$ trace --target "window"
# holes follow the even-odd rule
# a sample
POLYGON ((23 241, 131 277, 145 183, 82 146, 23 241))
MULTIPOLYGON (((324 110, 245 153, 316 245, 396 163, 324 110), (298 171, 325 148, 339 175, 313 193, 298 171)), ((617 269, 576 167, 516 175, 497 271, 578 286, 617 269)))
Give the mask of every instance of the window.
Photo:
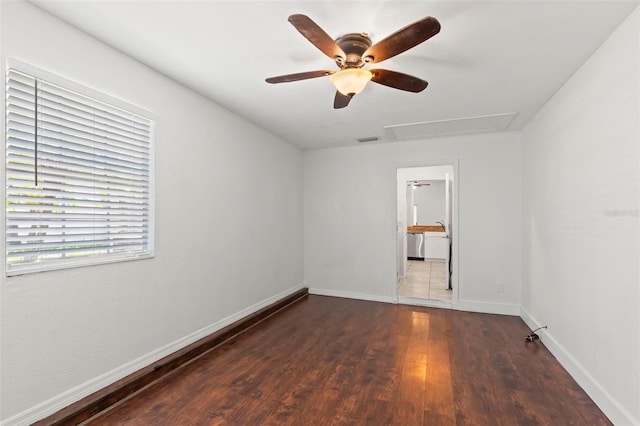
POLYGON ((153 121, 143 117, 21 72, 9 69, 6 75, 6 259, 8 275, 148 257, 153 254, 151 192, 151 144, 153 121))

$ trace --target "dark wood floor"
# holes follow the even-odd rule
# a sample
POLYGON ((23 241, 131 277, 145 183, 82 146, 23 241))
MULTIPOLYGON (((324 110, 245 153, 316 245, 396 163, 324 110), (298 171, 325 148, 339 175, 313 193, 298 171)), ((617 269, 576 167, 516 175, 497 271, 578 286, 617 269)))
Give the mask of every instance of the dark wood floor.
POLYGON ((609 425, 609 421, 540 342, 525 343, 524 336, 530 332, 521 319, 514 317, 472 313, 317 296, 309 296, 192 362, 87 423, 93 425, 445 425, 609 425))

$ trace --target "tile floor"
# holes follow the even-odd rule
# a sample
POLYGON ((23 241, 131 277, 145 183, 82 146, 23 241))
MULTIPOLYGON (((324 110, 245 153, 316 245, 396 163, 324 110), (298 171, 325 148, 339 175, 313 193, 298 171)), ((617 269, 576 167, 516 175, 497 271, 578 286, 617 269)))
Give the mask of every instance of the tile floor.
POLYGON ((408 267, 407 276, 399 281, 398 286, 398 296, 437 300, 451 301, 452 297, 452 291, 446 288, 446 266, 444 261, 434 261, 408 260, 408 267))

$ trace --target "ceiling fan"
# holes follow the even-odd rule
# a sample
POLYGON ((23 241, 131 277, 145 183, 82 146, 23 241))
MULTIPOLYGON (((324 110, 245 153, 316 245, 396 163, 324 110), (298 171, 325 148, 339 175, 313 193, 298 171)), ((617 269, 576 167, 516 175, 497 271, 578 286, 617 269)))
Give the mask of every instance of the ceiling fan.
POLYGON ((323 29, 306 15, 296 14, 289 16, 288 21, 306 38, 321 51, 336 62, 340 70, 319 70, 290 74, 267 78, 267 83, 282 83, 328 76, 337 89, 334 101, 334 109, 347 107, 352 97, 363 89, 368 81, 411 92, 419 92, 427 88, 428 82, 414 76, 384 69, 363 69, 364 65, 383 61, 399 54, 423 42, 437 34, 441 29, 439 21, 432 17, 426 17, 399 30, 374 45, 366 33, 350 33, 333 40, 323 29))

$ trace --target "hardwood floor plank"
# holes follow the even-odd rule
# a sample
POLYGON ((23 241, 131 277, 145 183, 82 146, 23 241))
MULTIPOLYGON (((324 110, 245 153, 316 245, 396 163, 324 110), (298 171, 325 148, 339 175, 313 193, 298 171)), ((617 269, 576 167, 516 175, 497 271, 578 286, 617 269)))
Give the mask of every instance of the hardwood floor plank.
POLYGON ((425 415, 424 424, 455 424, 455 407, 454 403, 449 350, 450 329, 446 320, 441 312, 432 312, 430 321, 426 379, 425 404, 425 415))
POLYGON ((149 424, 196 425, 363 425, 542 425, 583 424, 610 425, 609 421, 540 342, 526 344, 523 337, 529 331, 520 318, 317 296, 308 296, 152 384, 137 394, 88 421, 92 425, 145 425, 149 424))
POLYGON ((409 343, 406 352, 399 383, 394 400, 393 408, 397 419, 401 424, 419 425, 423 423, 424 415, 424 400, 426 381, 426 374, 429 324, 429 315, 425 312, 412 311, 407 313, 411 319, 409 343))

